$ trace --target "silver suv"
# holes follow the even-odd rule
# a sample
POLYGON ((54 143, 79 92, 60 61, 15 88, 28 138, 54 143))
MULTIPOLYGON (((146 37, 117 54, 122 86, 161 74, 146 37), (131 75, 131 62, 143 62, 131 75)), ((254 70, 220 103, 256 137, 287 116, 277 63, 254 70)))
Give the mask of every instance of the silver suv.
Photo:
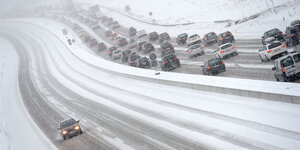
POLYGON ((292 53, 287 55, 286 55, 275 60, 274 65, 275 66, 271 69, 274 71, 274 75, 277 81, 289 82, 298 79, 300 76, 300 53, 292 53))

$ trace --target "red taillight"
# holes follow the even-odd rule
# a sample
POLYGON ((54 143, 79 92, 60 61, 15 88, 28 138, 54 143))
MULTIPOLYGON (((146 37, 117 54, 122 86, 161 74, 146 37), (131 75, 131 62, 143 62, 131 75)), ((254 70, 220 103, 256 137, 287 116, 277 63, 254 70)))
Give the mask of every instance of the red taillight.
POLYGON ((176 58, 173 58, 173 60, 178 60, 177 56, 176 58))
POLYGON ((221 63, 224 64, 225 64, 223 60, 221 63))
POLYGON ((287 46, 283 44, 282 46, 281 44, 281 47, 285 47, 287 46))
POLYGON ((206 37, 205 40, 208 40, 206 37))
POLYGON ((233 46, 232 49, 236 49, 236 46, 233 46))
POLYGON ((170 62, 163 62, 163 64, 168 64, 170 62))
POLYGON ((284 71, 285 73, 285 69, 284 68, 281 69, 283 73, 284 71))
POLYGON ((220 51, 220 53, 224 53, 224 51, 220 51))
POLYGON ((223 38, 220 38, 220 40, 223 40, 223 38))
POLYGON ((208 65, 207 70, 210 70, 212 68, 209 66, 208 65))
POLYGON ((269 53, 273 51, 272 49, 268 50, 267 49, 267 53, 269 53))

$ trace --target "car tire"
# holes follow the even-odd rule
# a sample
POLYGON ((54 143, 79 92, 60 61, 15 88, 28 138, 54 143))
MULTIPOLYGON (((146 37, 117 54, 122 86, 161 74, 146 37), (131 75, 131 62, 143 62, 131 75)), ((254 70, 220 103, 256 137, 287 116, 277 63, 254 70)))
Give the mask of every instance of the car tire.
POLYGON ((261 62, 264 62, 266 60, 262 59, 261 55, 259 55, 259 56, 261 60, 261 62))
POLYGON ((275 78, 278 83, 280 81, 276 75, 274 75, 275 78))
POLYGON ((66 136, 63 136, 63 140, 66 140, 66 136))
POLYGON ((225 72, 226 72, 226 67, 224 67, 222 71, 225 72))
POLYGON ((270 61, 270 58, 269 60, 265 54, 264 57, 265 55, 265 60, 263 61, 268 62, 270 61))

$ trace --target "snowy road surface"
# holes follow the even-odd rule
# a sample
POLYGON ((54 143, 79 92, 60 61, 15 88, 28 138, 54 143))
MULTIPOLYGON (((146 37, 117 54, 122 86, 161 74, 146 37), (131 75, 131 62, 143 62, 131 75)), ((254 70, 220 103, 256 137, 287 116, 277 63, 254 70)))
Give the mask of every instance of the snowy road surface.
POLYGON ((11 43, 5 39, 0 36, 0 46, 1 44, 0 53, 0 150, 28 150, 32 149, 47 150, 47 149, 52 150, 57 149, 49 140, 44 134, 37 126, 24 106, 23 101, 20 95, 19 89, 18 72, 18 68, 19 60, 16 51, 11 43))
MULTIPOLYGON (((263 101, 256 99, 236 96, 205 92, 125 78, 125 77, 110 74, 104 71, 95 64, 91 64, 81 60, 74 53, 78 51, 90 51, 79 42, 69 46, 64 37, 57 36, 61 29, 54 33, 44 28, 29 24, 7 23, 0 23, 0 35, 10 40, 14 45, 20 56, 19 76, 19 86, 24 103, 29 113, 38 126, 53 143, 60 149, 196 149, 298 149, 300 145, 300 105, 268 101, 263 101), (65 141, 61 138, 56 130, 57 123, 67 117, 73 117, 81 120, 84 134, 65 141)), ((94 53, 90 52, 90 56, 94 58, 94 53)), ((14 80, 18 78, 11 76, 14 80)), ((32 130, 32 134, 37 133, 32 130)))

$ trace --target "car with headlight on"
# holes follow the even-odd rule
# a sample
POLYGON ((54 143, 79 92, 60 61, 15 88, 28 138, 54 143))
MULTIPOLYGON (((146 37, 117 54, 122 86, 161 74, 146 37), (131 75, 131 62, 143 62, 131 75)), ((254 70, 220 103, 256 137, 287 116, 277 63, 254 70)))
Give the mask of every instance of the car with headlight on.
POLYGON ((82 134, 82 130, 79 124, 79 120, 76 120, 72 118, 71 118, 64 120, 59 123, 59 127, 56 129, 59 130, 61 135, 64 140, 65 140, 74 136, 76 136, 80 134, 82 134))

